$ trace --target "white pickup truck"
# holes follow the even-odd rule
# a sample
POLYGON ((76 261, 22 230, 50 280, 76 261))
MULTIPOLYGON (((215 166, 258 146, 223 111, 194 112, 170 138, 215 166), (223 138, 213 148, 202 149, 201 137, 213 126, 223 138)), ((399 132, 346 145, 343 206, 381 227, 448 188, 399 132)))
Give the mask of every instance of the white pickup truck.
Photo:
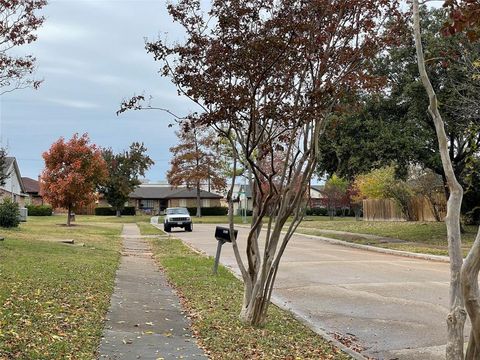
POLYGON ((178 208, 167 208, 165 213, 164 224, 164 232, 170 232, 172 228, 177 227, 183 228, 187 231, 191 232, 193 229, 193 225, 192 220, 188 211, 186 208, 176 207, 178 208))

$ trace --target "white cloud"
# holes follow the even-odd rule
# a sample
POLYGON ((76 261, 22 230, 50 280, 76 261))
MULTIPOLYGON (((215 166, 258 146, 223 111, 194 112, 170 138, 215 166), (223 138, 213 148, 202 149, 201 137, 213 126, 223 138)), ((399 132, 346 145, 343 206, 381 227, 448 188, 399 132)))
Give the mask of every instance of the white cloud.
POLYGON ((47 20, 43 26, 39 29, 38 34, 38 41, 47 42, 58 43, 74 41, 84 39, 90 36, 90 31, 88 31, 86 27, 82 27, 70 24, 64 24, 56 22, 51 21, 47 20))
POLYGON ((63 106, 78 109, 90 109, 99 108, 99 105, 91 102, 75 100, 58 98, 48 98, 44 100, 63 106))

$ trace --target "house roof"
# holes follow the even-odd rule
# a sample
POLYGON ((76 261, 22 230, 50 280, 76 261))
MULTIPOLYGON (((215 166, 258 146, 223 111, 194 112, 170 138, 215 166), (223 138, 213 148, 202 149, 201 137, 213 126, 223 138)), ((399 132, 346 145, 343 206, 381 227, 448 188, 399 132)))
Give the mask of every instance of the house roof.
POLYGON ((20 183, 21 192, 23 193, 25 192, 25 188, 22 179, 18 165, 15 157, 5 157, 5 163, 3 169, 0 169, 4 174, 6 174, 10 171, 9 176, 11 176, 11 170, 10 172, 11 166, 15 172, 18 179, 19 185, 20 183))
POLYGON ((40 191, 40 185, 39 181, 32 179, 28 177, 22 177, 22 181, 24 185, 26 194, 27 193, 39 193, 40 191))
MULTIPOLYGON (((167 197, 173 199, 186 198, 196 198, 197 196, 197 191, 196 189, 188 188, 183 188, 178 192, 171 194, 171 195, 167 197)), ((209 192, 208 191, 200 190, 200 197, 206 199, 219 199, 223 197, 220 195, 209 192)))
POLYGON ((325 188, 324 185, 311 185, 311 187, 310 185, 311 189, 316 190, 314 191, 322 192, 324 189, 325 188))
MULTIPOLYGON (((162 186, 138 186, 129 196, 130 198, 143 199, 177 199, 196 198, 196 189, 181 187, 176 188, 172 187, 162 186)), ((200 192, 200 197, 203 199, 219 199, 223 196, 202 190, 200 192)))
POLYGON ((15 157, 5 157, 5 164, 2 172, 4 173, 9 170, 11 166, 15 161, 15 157))

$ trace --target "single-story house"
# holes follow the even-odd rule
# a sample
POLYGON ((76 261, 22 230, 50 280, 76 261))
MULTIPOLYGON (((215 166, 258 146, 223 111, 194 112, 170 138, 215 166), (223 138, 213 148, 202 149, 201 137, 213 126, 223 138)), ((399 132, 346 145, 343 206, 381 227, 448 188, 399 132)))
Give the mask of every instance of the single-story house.
POLYGON ((325 207, 325 205, 322 201, 323 197, 324 197, 323 193, 324 189, 324 185, 312 185, 311 184, 309 193, 310 197, 310 202, 309 207, 312 208, 318 208, 325 207))
POLYGON ((24 207, 26 200, 28 197, 25 193, 25 189, 19 169, 17 162, 15 157, 6 157, 4 167, 1 171, 9 176, 4 180, 5 184, 0 186, 0 198, 3 199, 8 197, 13 201, 18 203, 20 207, 24 207))
MULTIPOLYGON (((166 185, 142 184, 135 189, 129 196, 129 206, 134 206, 137 210, 152 214, 160 213, 169 207, 197 207, 197 192, 195 188, 164 186, 166 185)), ((223 196, 203 190, 200 191, 200 196, 202 203, 202 207, 217 207, 221 206, 220 200, 223 196)))
POLYGON ((233 190, 233 210, 235 215, 242 215, 242 212, 245 208, 248 211, 252 211, 253 208, 252 189, 250 185, 240 184, 235 184, 233 190))
MULTIPOLYGON (((234 207, 234 214, 240 214, 241 209, 246 209, 250 212, 253 208, 252 190, 250 185, 239 184, 235 184, 233 191, 234 207)), ((325 207, 322 201, 323 196, 324 185, 311 185, 309 192, 310 198, 310 202, 309 206, 313 208, 325 207)))
POLYGON ((27 202, 30 204, 35 205, 44 205, 43 197, 41 196, 40 189, 40 182, 37 180, 27 177, 22 177, 22 181, 24 185, 25 191, 25 192, 28 196, 27 202))

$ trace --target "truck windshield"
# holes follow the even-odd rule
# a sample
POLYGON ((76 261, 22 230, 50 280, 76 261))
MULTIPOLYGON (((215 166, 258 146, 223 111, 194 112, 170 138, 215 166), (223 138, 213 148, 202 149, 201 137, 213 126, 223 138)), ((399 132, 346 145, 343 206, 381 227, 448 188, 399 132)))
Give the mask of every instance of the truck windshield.
POLYGON ((187 209, 185 208, 170 208, 172 209, 167 209, 166 213, 168 214, 166 215, 172 215, 176 214, 189 215, 189 213, 187 209))

